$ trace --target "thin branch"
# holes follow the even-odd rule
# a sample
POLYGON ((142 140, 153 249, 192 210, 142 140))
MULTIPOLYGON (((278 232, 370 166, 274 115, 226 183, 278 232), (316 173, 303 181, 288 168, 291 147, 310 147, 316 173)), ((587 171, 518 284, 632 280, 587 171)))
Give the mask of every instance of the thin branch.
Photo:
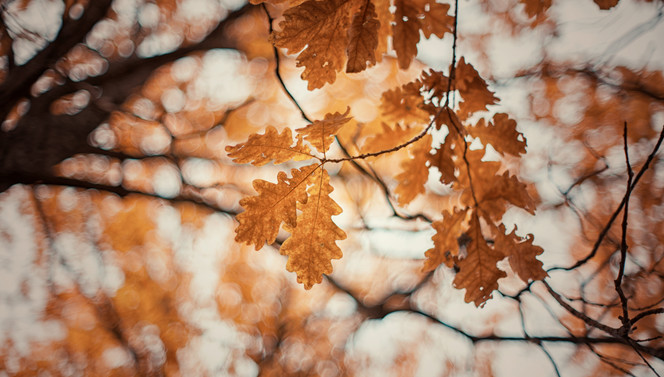
MULTIPOLYGON (((575 269, 585 264, 595 256, 604 238, 626 203, 626 197, 624 196, 620 203, 599 235, 590 253, 585 257, 569 267, 553 267, 546 272, 550 272, 556 270, 563 270, 567 271, 575 269)), ((640 179, 648 168, 649 168, 651 163, 658 152, 664 138, 664 125, 658 139, 652 151, 646 161, 633 180, 630 190, 634 190, 640 179)))
POLYGON ((620 298, 622 309, 622 315, 620 318, 623 324, 622 328, 623 334, 628 334, 630 330, 631 324, 628 311, 628 300, 622 288, 622 284, 627 256, 627 250, 628 248, 626 239, 628 230, 628 222, 629 202, 631 197, 632 187, 632 181, 634 174, 629 159, 627 132, 627 122, 625 122, 623 132, 624 152, 628 176, 626 186, 626 192, 624 198, 625 205, 623 210, 622 233, 620 252, 620 260, 619 271, 614 283, 616 291, 620 298))
MULTIPOLYGON (((280 73, 280 57, 279 52, 277 47, 273 44, 274 57, 275 61, 275 74, 279 82, 285 93, 300 112, 303 119, 310 123, 314 122, 308 117, 299 103, 288 89, 280 73)), ((263 3, 262 6, 268 19, 269 31, 270 35, 274 32, 273 27, 273 19, 270 14, 265 3, 263 3)))

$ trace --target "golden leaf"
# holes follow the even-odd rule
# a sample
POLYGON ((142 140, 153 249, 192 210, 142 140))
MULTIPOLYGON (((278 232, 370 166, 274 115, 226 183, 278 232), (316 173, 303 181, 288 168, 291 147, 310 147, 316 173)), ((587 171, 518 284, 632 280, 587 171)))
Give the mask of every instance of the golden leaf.
POLYGON ((598 5, 600 9, 605 10, 607 10, 614 7, 618 4, 619 0, 594 0, 594 2, 598 5))
POLYGON ((279 23, 281 31, 276 32, 270 37, 276 47, 285 48, 289 54, 300 52, 297 59, 297 67, 306 67, 301 76, 303 80, 308 80, 308 90, 320 88, 327 83, 333 83, 336 78, 336 73, 343 68, 348 37, 349 15, 353 2, 348 0, 332 0, 322 1, 310 0, 284 11, 285 20, 279 23))
POLYGON ((510 176, 506 170, 502 175, 489 176, 479 184, 476 190, 479 204, 490 219, 495 220, 501 219, 509 203, 523 209, 533 215, 538 201, 530 195, 525 184, 519 181, 516 176, 510 176))
POLYGON ((444 184, 450 184, 456 180, 455 173, 455 164, 452 158, 456 153, 451 148, 453 144, 452 140, 453 138, 448 134, 445 139, 445 140, 439 147, 435 148, 435 154, 429 158, 430 164, 438 169, 441 174, 440 181, 444 184))
POLYGON ((430 69, 429 72, 423 71, 422 74, 421 81, 423 85, 424 91, 430 92, 431 97, 434 97, 440 99, 447 93, 449 85, 449 81, 448 77, 441 72, 430 69))
POLYGON ((444 211, 442 220, 435 221, 432 225, 436 232, 432 238, 435 246, 424 253, 427 258, 422 270, 429 271, 433 270, 443 263, 449 267, 453 266, 455 256, 459 255, 459 244, 458 240, 463 234, 466 217, 467 213, 467 209, 462 209, 454 208, 453 213, 449 213, 448 211, 444 211))
POLYGON ((336 112, 333 114, 328 113, 323 120, 318 120, 307 126, 296 130, 300 137, 312 144, 319 152, 324 153, 328 150, 334 139, 334 136, 342 126, 343 126, 352 118, 348 116, 351 108, 347 108, 346 112, 343 114, 336 112))
POLYGON ((549 275, 543 270, 543 263, 535 257, 543 253, 543 249, 533 244, 533 235, 529 234, 524 238, 519 237, 516 233, 516 228, 509 234, 505 234, 505 228, 502 224, 496 231, 495 249, 507 256, 512 269, 519 277, 523 281, 528 283, 530 279, 535 280, 542 280, 549 275))
POLYGON ((417 55, 417 44, 420 38, 419 32, 420 28, 420 24, 417 18, 418 12, 411 2, 407 0, 395 0, 396 10, 394 16, 394 23, 392 28, 393 38, 393 47, 397 55, 400 68, 407 69, 415 56, 417 55))
POLYGON ((403 170, 396 178, 398 182, 395 192, 399 205, 404 206, 411 202, 416 196, 425 192, 425 185, 428 179, 429 173, 429 169, 426 162, 429 162, 432 138, 429 133, 421 139, 410 146, 410 150, 412 154, 412 158, 405 161, 401 164, 403 170))
POLYGON ((452 26, 455 19, 447 14, 450 6, 447 4, 440 4, 430 0, 396 0, 394 4, 396 8, 394 16, 393 33, 393 47, 396 52, 400 68, 405 69, 409 67, 413 59, 417 54, 417 44, 420 38, 419 33, 421 29, 426 38, 435 35, 441 38, 448 32, 452 32, 452 26))
POLYGON ((526 152, 526 142, 522 134, 516 130, 516 121, 509 119, 508 115, 503 113, 494 114, 493 122, 486 123, 484 119, 480 119, 474 127, 467 128, 472 137, 479 137, 484 144, 491 144, 496 151, 500 154, 508 153, 512 155, 517 156, 526 152))
POLYGON ((454 17, 449 15, 448 12, 450 8, 450 4, 438 3, 434 0, 418 0, 421 11, 421 16, 419 17, 423 34, 428 39, 432 34, 442 39, 446 33, 453 33, 454 17))
POLYGON ((258 251, 266 242, 270 244, 275 241, 282 222, 291 227, 295 227, 297 218, 296 205, 307 201, 307 183, 313 173, 321 165, 315 164, 298 169, 292 169, 290 179, 285 172, 279 172, 276 184, 258 179, 253 181, 253 186, 259 195, 243 198, 239 203, 246 210, 236 216, 239 226, 235 229, 236 235, 235 240, 249 245, 253 244, 258 251))
POLYGON ((552 0, 518 0, 525 5, 525 13, 530 17, 536 17, 545 14, 547 10, 552 6, 552 0))
POLYGON ((460 118, 465 119, 471 114, 477 111, 487 110, 486 106, 498 103, 498 98, 494 96, 494 93, 489 90, 486 82, 481 77, 471 64, 466 63, 463 56, 458 63, 455 71, 456 77, 456 86, 463 99, 459 106, 459 110, 458 114, 460 118))
POLYGON ((376 63, 376 49, 378 46, 378 31, 380 27, 380 23, 377 17, 374 4, 370 0, 366 0, 357 13, 354 15, 349 32, 349 42, 347 48, 348 61, 346 67, 346 72, 351 73, 360 72, 376 63))
POLYGON ((254 134, 250 135, 247 141, 233 146, 227 146, 226 150, 235 163, 250 163, 257 166, 262 166, 274 160, 274 164, 279 164, 290 160, 299 161, 308 159, 313 157, 310 153, 309 147, 303 144, 302 137, 298 136, 295 146, 293 144, 293 138, 290 128, 285 128, 280 135, 274 127, 270 126, 266 129, 265 134, 254 134))
POLYGON ((383 92, 381 99, 381 106, 382 112, 387 118, 398 122, 402 121, 408 124, 415 123, 427 123, 430 115, 425 111, 421 109, 423 103, 423 99, 420 93, 420 89, 421 85, 418 80, 393 89, 383 92))
POLYGON ((335 189, 329 184, 330 178, 326 171, 322 167, 308 177, 307 183, 309 187, 307 190, 308 198, 307 202, 298 202, 297 207, 301 211, 297 219, 297 226, 290 225, 284 226, 285 230, 291 232, 291 236, 284 242, 280 250, 281 254, 288 256, 287 270, 297 274, 297 281, 303 284, 305 289, 309 289, 315 284, 322 282, 322 274, 328 274, 332 272, 331 259, 340 259, 342 255, 341 249, 336 245, 336 241, 345 239, 347 234, 332 221, 331 216, 341 214, 342 208, 328 196, 335 189))
POLYGON ((382 122, 381 126, 383 132, 375 134, 367 139, 362 146, 362 150, 366 153, 373 153, 383 150, 387 150, 406 142, 418 134, 422 130, 415 127, 402 127, 398 124, 393 128, 382 122))
POLYGON ((474 302, 478 307, 492 297, 492 292, 498 288, 498 279, 506 277, 505 273, 497 268, 497 262, 505 258, 502 254, 489 246, 483 236, 478 216, 476 212, 471 215, 469 227, 467 233, 470 239, 466 249, 467 254, 465 258, 458 260, 459 271, 456 275, 453 284, 458 289, 466 289, 465 302, 474 302))

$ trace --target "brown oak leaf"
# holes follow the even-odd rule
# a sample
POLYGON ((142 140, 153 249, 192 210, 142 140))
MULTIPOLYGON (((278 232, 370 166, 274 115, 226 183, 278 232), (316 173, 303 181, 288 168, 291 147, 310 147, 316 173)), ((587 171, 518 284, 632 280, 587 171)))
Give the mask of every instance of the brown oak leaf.
POLYGON ((357 13, 354 14, 349 31, 349 42, 346 50, 348 58, 346 68, 346 72, 351 73, 360 72, 376 63, 376 50, 378 46, 378 32, 380 27, 380 23, 377 16, 374 4, 370 0, 366 0, 357 13))
POLYGON ((519 237, 516 233, 516 227, 510 234, 505 234, 505 227, 501 224, 499 228, 496 228, 496 232, 495 249, 501 252, 507 257, 512 269, 519 277, 523 281, 527 283, 531 280, 541 280, 549 276, 543 268, 543 263, 535 257, 543 253, 543 249, 533 244, 533 234, 528 234, 525 238, 519 237))
POLYGON ((381 106, 382 114, 388 118, 397 122, 403 122, 407 124, 420 123, 427 123, 429 119, 429 114, 421 108, 423 101, 420 91, 421 84, 417 81, 414 81, 393 89, 383 92, 381 99, 381 106))
POLYGON ((435 154, 429 158, 430 164, 438 169, 441 174, 440 181, 444 184, 448 184, 452 183, 456 180, 455 171, 455 163, 452 157, 455 155, 455 151, 450 148, 454 145, 453 140, 449 133, 442 144, 435 149, 435 154))
POLYGON ((433 34, 441 38, 448 32, 451 32, 455 19, 447 14, 450 6, 447 4, 441 4, 431 0, 396 0, 394 4, 395 6, 394 21, 392 29, 393 37, 393 47, 396 53, 400 68, 405 69, 409 67, 411 62, 417 54, 417 44, 420 39, 420 29, 427 39, 433 34))
POLYGON ((332 221, 331 216, 341 214, 342 208, 328 196, 333 191, 333 187, 329 184, 330 178, 326 171, 322 167, 309 176, 307 182, 309 186, 307 190, 308 198, 307 202, 298 202, 297 207, 300 212, 297 218, 297 226, 288 225, 283 228, 292 234, 281 246, 280 253, 288 257, 287 270, 297 274, 297 281, 303 284, 305 289, 309 289, 315 284, 322 282, 322 274, 328 274, 332 272, 331 259, 340 259, 342 255, 341 249, 336 245, 336 241, 346 239, 346 234, 332 221))
POLYGON ((253 186, 259 195, 243 198, 239 203, 246 210, 236 216, 239 226, 235 229, 236 235, 235 240, 250 245, 254 245, 256 250, 262 248, 266 242, 270 244, 275 241, 281 224, 285 222, 286 226, 295 227, 297 219, 296 204, 307 202, 307 183, 315 170, 319 168, 318 163, 298 169, 292 169, 290 179, 285 172, 278 172, 276 184, 258 179, 253 181, 253 186))
POLYGON ((482 117, 475 126, 467 128, 471 136, 480 138, 483 144, 491 144, 494 149, 500 154, 508 153, 512 155, 517 156, 526 152, 526 142, 522 134, 516 130, 516 121, 509 119, 508 115, 503 113, 494 114, 493 120, 487 124, 482 117))
POLYGON ((308 142, 312 144, 319 152, 324 153, 328 150, 334 139, 334 136, 338 131, 342 127, 352 118, 348 116, 351 108, 347 108, 346 112, 343 114, 336 112, 333 114, 328 113, 323 120, 317 120, 305 127, 296 129, 297 134, 308 142))
POLYGON ((482 233, 478 215, 475 211, 471 216, 469 227, 467 234, 471 238, 466 248, 466 257, 457 261, 459 271, 456 275, 453 284, 458 289, 467 289, 464 298, 466 302, 474 302, 476 306, 483 305, 486 301, 492 297, 492 292, 498 288, 498 280, 506 276, 505 272, 498 269, 497 263, 504 258, 503 254, 492 248, 488 245, 482 233))
POLYGON ((619 0, 594 0, 594 2, 598 5, 600 9, 605 10, 606 10, 610 9, 614 7, 618 4, 619 0))
POLYGON ((313 157, 310 153, 309 147, 303 144, 302 137, 299 135, 294 146, 291 129, 285 128, 280 134, 274 127, 268 126, 264 134, 254 134, 250 135, 247 141, 233 146, 227 146, 226 150, 235 163, 250 163, 257 166, 262 166, 274 160, 274 164, 279 164, 290 160, 297 161, 305 160, 313 157))
POLYGON ((271 39, 276 47, 285 48, 289 54, 300 52, 297 58, 297 67, 306 67, 301 76, 303 80, 308 81, 308 90, 320 88, 327 83, 333 83, 336 78, 336 73, 344 67, 347 43, 348 39, 349 14, 354 2, 347 0, 328 0, 324 1, 310 0, 284 11, 284 20, 278 24, 282 30, 273 33, 271 39))
POLYGON ((465 119, 471 114, 477 111, 487 110, 487 106, 498 103, 498 98, 488 89, 488 85, 471 64, 465 62, 464 56, 458 63, 455 71, 456 79, 456 86, 463 100, 459 105, 459 109, 458 114, 461 119, 465 119))
POLYGON ((433 270, 442 264, 452 267, 454 262, 454 257, 459 255, 459 244, 458 240, 463 234, 466 221, 467 209, 462 209, 454 208, 452 214, 446 210, 443 213, 443 219, 435 221, 432 225, 436 232, 432 238, 435 246, 425 252, 426 259, 423 268, 424 272, 433 270))
POLYGON ((402 172, 396 176, 398 183, 395 192, 399 205, 404 206, 411 202, 416 196, 425 192, 425 185, 428 179, 429 173, 429 168, 427 165, 430 155, 432 137, 429 133, 421 139, 410 146, 412 158, 405 161, 401 164, 402 172))
POLYGON ((409 140, 421 132, 421 128, 415 127, 409 127, 407 126, 403 127, 398 124, 397 123, 393 129, 385 123, 381 123, 382 132, 371 136, 363 143, 362 150, 366 153, 372 153, 384 150, 387 150, 399 145, 409 140))

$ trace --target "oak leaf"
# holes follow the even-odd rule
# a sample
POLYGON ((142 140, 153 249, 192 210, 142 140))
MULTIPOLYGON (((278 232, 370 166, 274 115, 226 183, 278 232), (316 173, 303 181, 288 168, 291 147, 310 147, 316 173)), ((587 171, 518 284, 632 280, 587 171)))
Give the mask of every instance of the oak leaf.
POLYGON ((594 2, 598 5, 601 10, 606 10, 610 9, 614 7, 618 4, 619 0, 594 0, 594 2))
POLYGON ((412 154, 412 158, 405 161, 401 164, 402 172, 396 176, 398 183, 395 192, 399 205, 404 206, 411 202, 416 196, 425 192, 425 185, 428 179, 429 173, 429 167, 427 166, 430 156, 432 137, 428 134, 418 141, 412 144, 410 150, 412 154))
POLYGON ((488 245, 482 233, 478 215, 475 211, 471 216, 469 227, 467 233, 471 239, 466 248, 466 257, 457 261, 459 271, 456 275, 453 284, 458 289, 466 289, 466 293, 464 298, 466 302, 474 302, 476 306, 483 305, 486 301, 492 297, 492 292, 498 288, 498 280, 506 276, 505 272, 498 269, 497 263, 504 258, 503 254, 492 248, 488 245))
POLYGON ((452 267, 454 262, 454 257, 458 256, 459 252, 459 244, 458 239, 463 235, 467 214, 467 209, 462 209, 454 208, 452 214, 446 210, 443 213, 443 219, 435 221, 432 225, 436 232, 432 238, 435 246, 425 252, 426 260, 423 267, 424 272, 433 270, 442 264, 452 267))
POLYGON ((532 197, 528 192, 526 184, 520 182, 516 176, 510 176, 506 170, 502 175, 497 175, 489 177, 480 182, 476 191, 479 204, 491 220, 499 220, 506 211, 508 203, 525 210, 531 214, 534 214, 537 203, 537 199, 532 197))
POLYGON ((531 280, 541 280, 549 276, 543 268, 543 263, 535 257, 543 253, 543 249, 533 244, 533 234, 528 234, 525 238, 519 237, 516 233, 516 227, 510 234, 505 234, 505 228, 502 224, 496 231, 495 249, 501 252, 507 257, 512 269, 519 277, 523 281, 527 283, 531 280))
POLYGON ((426 38, 429 38, 432 34, 442 38, 446 32, 451 32, 455 19, 447 14, 450 6, 447 4, 440 4, 430 0, 396 0, 394 4, 395 6, 393 29, 393 47, 396 53, 400 68, 405 69, 409 67, 413 59, 417 54, 417 44, 420 39, 420 29, 426 38))
POLYGON ((435 149, 435 154, 429 158, 430 165, 436 167, 441 174, 440 181, 444 184, 448 184, 452 183, 456 180, 455 171, 455 163, 452 157, 455 155, 455 151, 450 148, 453 146, 452 139, 449 133, 442 144, 435 149))
POLYGON ((346 234, 332 221, 331 216, 341 214, 342 208, 328 196, 333 191, 333 187, 329 184, 330 178, 326 171, 320 168, 310 175, 307 182, 309 186, 307 190, 308 198, 307 202, 298 202, 297 207, 300 212, 297 218, 297 226, 288 225, 283 228, 292 234, 281 246, 280 253, 288 257, 287 270, 297 274, 297 281, 303 284, 305 289, 309 289, 315 284, 322 282, 322 274, 328 274, 332 272, 331 259, 338 259, 342 257, 341 249, 336 245, 336 241, 346 239, 346 234))
POLYGON ((498 98, 488 89, 488 85, 471 64, 465 62, 464 56, 458 63, 455 71, 456 79, 455 85, 464 101, 459 104, 459 114, 460 118, 465 119, 471 114, 477 111, 487 110, 486 106, 498 103, 498 98))
POLYGON ((512 155, 517 156, 526 152, 526 142, 522 134, 516 130, 516 121, 509 119, 508 115, 503 113, 494 114, 493 120, 487 124, 482 117, 475 126, 467 128, 471 136, 480 138, 483 144, 491 144, 494 149, 500 154, 508 153, 512 155))
POLYGON ((378 32, 381 24, 377 18, 375 7, 371 0, 367 0, 355 14, 354 13, 349 32, 349 42, 346 50, 348 58, 346 68, 346 72, 351 73, 360 72, 376 63, 376 50, 378 46, 378 32))
POLYGON ((385 123, 381 123, 382 132, 373 135, 364 142, 362 149, 365 153, 372 153, 393 148, 409 140, 418 134, 422 130, 417 127, 409 127, 407 126, 403 127, 398 124, 397 123, 393 129, 385 123))
POLYGON ((313 172, 319 167, 318 163, 298 169, 291 169, 291 178, 284 172, 279 172, 276 184, 259 179, 253 180, 253 186, 259 195, 242 198, 239 203, 246 210, 236 216, 239 226, 235 229, 236 235, 235 240, 250 245, 254 245, 256 250, 262 248, 266 242, 270 244, 275 241, 281 224, 285 222, 286 226, 295 227, 297 219, 297 203, 307 203, 307 183, 313 172))
POLYGON ((421 85, 418 81, 414 81, 393 89, 383 92, 381 99, 381 106, 382 114, 389 119, 399 122, 403 121, 407 124, 416 123, 424 123, 428 122, 429 114, 421 108, 423 104, 423 99, 420 93, 420 89, 421 85))
POLYGON ((227 146, 226 150, 235 163, 250 163, 256 166, 262 166, 274 160, 274 164, 279 164, 290 160, 297 161, 305 160, 313 157, 310 153, 309 147, 303 144, 302 137, 299 135, 294 146, 291 129, 285 128, 280 135, 274 127, 268 126, 264 134, 254 134, 250 135, 247 141, 233 146, 227 146))
POLYGON ((328 0, 324 1, 310 0, 284 11, 284 20, 279 23, 281 30, 274 33, 271 38, 276 47, 285 48, 289 54, 300 52, 297 58, 297 67, 305 67, 301 77, 308 82, 308 90, 320 88, 327 83, 333 83, 336 77, 336 73, 344 67, 346 46, 348 39, 349 13, 353 5, 353 1, 345 0, 328 0))
POLYGON ((552 4, 552 0, 519 0, 519 2, 525 5, 525 13, 530 17, 537 17, 546 13, 546 11, 550 8, 552 4))
POLYGON ((333 114, 328 113, 323 120, 317 120, 305 127, 296 129, 296 132, 305 140, 314 146, 319 152, 324 153, 328 150, 334 139, 334 136, 338 131, 342 127, 352 118, 348 116, 351 108, 347 108, 346 112, 343 114, 336 112, 333 114))

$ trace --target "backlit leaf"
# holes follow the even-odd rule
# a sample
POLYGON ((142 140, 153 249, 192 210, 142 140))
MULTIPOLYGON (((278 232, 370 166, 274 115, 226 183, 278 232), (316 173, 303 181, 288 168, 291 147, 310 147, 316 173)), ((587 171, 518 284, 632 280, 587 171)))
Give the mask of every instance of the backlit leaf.
POLYGON ((449 213, 446 209, 443 213, 443 219, 434 222, 432 225, 436 232, 432 238, 435 246, 425 252, 426 260, 422 270, 430 271, 442 264, 452 267, 454 262, 454 257, 459 255, 459 238, 463 235, 466 220, 467 210, 463 209, 454 208, 453 213, 449 213))
POLYGON ((471 114, 477 111, 487 110, 487 106, 498 103, 498 98, 488 89, 488 85, 471 64, 465 62, 465 58, 463 56, 458 63, 456 69, 456 87, 464 100, 459 105, 459 118, 466 119, 471 114))
POLYGON ((526 153, 526 142, 522 134, 516 130, 516 121, 509 119, 508 115, 503 113, 494 114, 493 120, 487 124, 482 117, 475 126, 467 128, 472 137, 479 137, 484 144, 491 144, 496 151, 502 155, 506 153, 516 156, 526 153))
POLYGON ((388 150, 409 140, 422 130, 415 127, 402 127, 397 123, 394 128, 389 127, 386 123, 382 123, 382 132, 374 135, 367 139, 361 149, 367 153, 371 153, 383 150, 388 150))
POLYGON ((419 34, 421 29, 426 39, 435 34, 441 39, 446 32, 451 32, 454 22, 454 18, 448 15, 449 4, 442 4, 429 0, 396 0, 394 4, 396 8, 394 13, 393 36, 393 47, 397 54, 399 65, 402 69, 408 68, 413 59, 417 54, 417 44, 420 38, 419 34))
POLYGON ((268 126, 264 134, 254 134, 250 135, 247 141, 233 146, 227 146, 226 150, 235 163, 250 163, 257 166, 262 166, 274 160, 274 164, 279 164, 290 160, 299 161, 308 159, 313 157, 310 153, 309 147, 303 144, 302 139, 299 135, 294 146, 291 130, 287 127, 279 134, 274 127, 268 126))
POLYGON ((334 136, 338 131, 342 127, 352 118, 348 116, 351 108, 347 108, 346 112, 343 114, 336 112, 333 114, 327 114, 323 120, 318 120, 307 126, 296 130, 300 137, 312 144, 319 152, 324 153, 328 150, 334 139, 334 136))
POLYGON ((280 250, 281 254, 288 256, 287 270, 297 274, 297 281, 303 284, 306 289, 310 289, 313 285, 322 282, 322 274, 328 274, 332 272, 331 259, 338 259, 342 257, 341 249, 336 245, 336 241, 346 239, 346 234, 332 221, 331 216, 340 214, 342 210, 340 206, 328 196, 334 189, 329 183, 330 179, 326 171, 321 168, 310 175, 307 182, 310 186, 307 190, 308 198, 307 202, 299 202, 297 206, 300 212, 297 218, 297 226, 288 225, 283 228, 292 234, 283 244, 280 250))
POLYGON ((399 205, 404 206, 411 202, 416 196, 425 192, 425 185, 428 179, 429 173, 429 167, 427 166, 430 156, 431 144, 432 138, 429 133, 420 140, 411 145, 411 150, 412 158, 405 161, 401 164, 402 172, 396 176, 398 183, 395 192, 399 205))
POLYGON ((354 13, 349 32, 349 42, 347 48, 348 61, 346 67, 346 72, 351 73, 362 71, 376 63, 376 49, 378 45, 378 31, 380 27, 380 23, 377 17, 374 5, 371 0, 367 0, 355 14, 354 13))
POLYGON ((419 123, 424 123, 428 122, 429 114, 421 108, 423 101, 420 91, 421 84, 417 81, 415 81, 393 89, 383 92, 381 99, 381 109, 383 114, 389 119, 399 122, 405 122, 406 124, 419 123))
POLYGON ((533 244, 533 234, 528 234, 525 238, 519 237, 516 233, 516 228, 509 234, 505 234, 505 227, 501 224, 496 233, 495 249, 507 256, 512 269, 519 277, 523 281, 527 283, 531 280, 542 280, 549 275, 543 270, 543 263, 535 257, 543 253, 543 249, 533 244))
POLYGON ((469 226, 467 233, 470 239, 466 249, 467 254, 465 258, 461 259, 457 262, 459 269, 453 282, 454 286, 458 289, 466 289, 466 293, 464 298, 466 302, 474 302, 476 306, 483 305, 488 299, 492 297, 492 292, 498 288, 498 279, 506 277, 506 273, 498 269, 497 263, 504 258, 503 254, 495 250, 488 245, 483 235, 477 213, 472 213, 469 226))
POLYGON ((353 2, 348 0, 334 0, 322 1, 310 0, 284 11, 284 20, 279 25, 281 29, 272 35, 272 41, 276 47, 285 48, 289 54, 300 52, 297 59, 297 67, 306 67, 301 77, 308 82, 308 90, 320 88, 327 83, 333 83, 336 77, 336 73, 344 67, 348 37, 349 15, 353 2))
POLYGON ((440 146, 435 149, 435 154, 430 157, 430 164, 438 169, 441 174, 440 182, 444 184, 450 184, 456 180, 455 173, 455 163, 451 156, 454 156, 454 152, 451 148, 452 144, 452 137, 448 134, 444 142, 440 146))
POLYGON ((600 9, 605 10, 607 10, 614 7, 618 4, 619 0, 594 0, 594 2, 598 5, 600 9))
POLYGON ((296 204, 307 202, 306 192, 308 181, 319 165, 315 164, 298 169, 292 169, 290 178, 285 172, 279 172, 276 184, 258 179, 253 181, 253 186, 259 195, 243 198, 239 203, 246 210, 236 216, 239 226, 235 229, 236 234, 235 241, 253 245, 257 251, 266 243, 270 244, 275 241, 282 222, 291 227, 296 227, 296 204))

